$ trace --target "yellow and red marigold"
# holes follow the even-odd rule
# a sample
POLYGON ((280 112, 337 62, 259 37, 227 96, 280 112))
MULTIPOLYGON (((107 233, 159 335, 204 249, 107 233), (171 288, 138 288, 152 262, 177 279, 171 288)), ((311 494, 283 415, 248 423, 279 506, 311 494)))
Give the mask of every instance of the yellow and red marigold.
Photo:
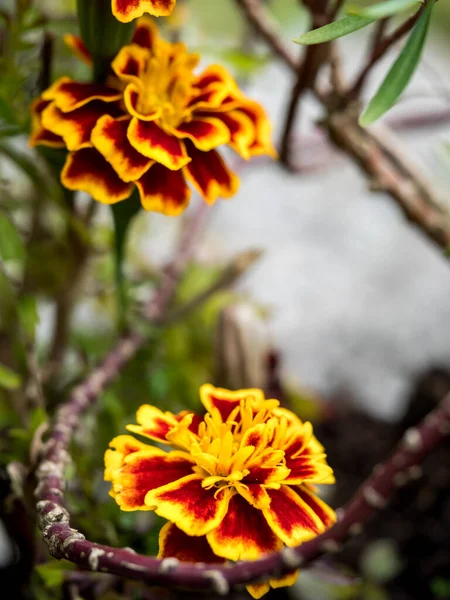
MULTIPOLYGON (((223 67, 213 64, 199 75, 193 74, 200 57, 188 53, 184 44, 167 42, 159 38, 155 27, 149 19, 140 19, 131 44, 122 48, 112 63, 112 73, 105 84, 80 83, 63 76, 33 103, 33 128, 30 143, 67 148, 69 153, 61 174, 62 184, 69 189, 85 191, 102 203, 111 204, 128 198, 136 185, 144 209, 175 215, 183 211, 190 199, 189 182, 202 196, 207 203, 212 203, 219 197, 230 197, 238 190, 238 178, 228 168, 216 148, 227 144, 245 159, 262 154, 275 154, 270 139, 270 125, 260 105, 244 96, 233 79, 223 67)), ((84 60, 89 60, 89 54, 80 41, 72 37, 68 42, 84 60)))
POLYGON ((158 17, 163 16, 167 16, 171 14, 176 4, 176 0, 112 0, 112 12, 117 19, 122 22, 129 22, 141 16, 145 13, 158 17))
MULTIPOLYGON (((127 425, 130 432, 173 447, 169 452, 148 445, 129 435, 121 435, 113 439, 105 455, 105 480, 112 482, 111 495, 123 511, 152 510, 169 521, 161 530, 159 540, 159 556, 176 558, 186 561, 207 563, 256 559, 266 553, 279 550, 285 545, 292 547, 316 536, 335 522, 335 512, 316 495, 314 485, 334 483, 333 471, 327 464, 323 446, 314 437, 311 424, 302 421, 290 411, 279 406, 278 400, 267 400, 260 389, 246 389, 233 392, 206 384, 200 388, 201 400, 207 412, 203 417, 186 410, 176 415, 149 405, 141 406, 137 413, 137 425, 127 425)), ((282 578, 247 586, 253 597, 259 598, 272 587, 291 585, 298 575, 296 570, 282 578)))

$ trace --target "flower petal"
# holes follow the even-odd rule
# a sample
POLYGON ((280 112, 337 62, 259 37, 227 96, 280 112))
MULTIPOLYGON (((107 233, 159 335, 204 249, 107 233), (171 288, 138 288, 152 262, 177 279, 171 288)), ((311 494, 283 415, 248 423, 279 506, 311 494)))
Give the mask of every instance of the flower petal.
POLYGON ((297 568, 296 570, 289 572, 282 577, 270 579, 270 584, 273 589, 274 588, 287 587, 293 585, 296 581, 298 577, 299 571, 297 568))
POLYGON ((154 45, 158 38, 158 30, 156 25, 154 21, 150 18, 143 16, 138 20, 134 34, 131 42, 145 48, 151 49, 154 45))
POLYGON ((321 520, 325 528, 331 527, 336 521, 336 512, 330 507, 311 490, 305 485, 300 486, 296 486, 295 490, 302 499, 314 512, 321 520))
POLYGON ((83 62, 89 66, 92 66, 92 57, 90 52, 84 44, 81 38, 72 34, 67 33, 63 37, 64 43, 68 46, 74 55, 83 62))
POLYGON ((247 590, 252 597, 257 600, 266 594, 270 590, 270 586, 269 582, 266 582, 262 583, 258 583, 245 586, 247 590))
POLYGON ((319 517, 315 514, 309 505, 292 489, 284 485, 278 490, 268 490, 271 501, 269 508, 263 510, 264 515, 271 528, 278 537, 288 546, 294 546, 310 539, 311 539, 324 530, 323 524, 319 517))
POLYGON ((115 499, 122 511, 147 510, 152 509, 145 500, 147 493, 158 488, 164 487, 184 478, 192 473, 192 463, 183 455, 175 451, 168 454, 157 448, 148 447, 149 449, 131 453, 124 459, 124 464, 120 470, 113 475, 113 491, 115 495, 115 499))
POLYGON ((31 106, 32 122, 32 130, 29 141, 29 145, 33 147, 37 145, 43 145, 58 148, 65 146, 63 139, 59 136, 48 130, 42 125, 42 112, 50 105, 51 101, 38 98, 32 102, 31 106))
POLYGON ((189 202, 191 194, 190 190, 187 186, 181 171, 172 171, 159 164, 155 163, 150 168, 136 183, 140 194, 142 206, 146 210, 150 210, 163 213, 167 215, 174 216, 182 213, 189 202))
POLYGON ((235 561, 240 560, 254 560, 266 553, 279 550, 283 545, 281 541, 271 529, 267 523, 261 511, 252 507, 241 495, 237 494, 230 499, 227 513, 220 524, 207 534, 207 538, 215 554, 224 558, 235 561))
POLYGON ((123 46, 114 59, 111 64, 112 69, 119 79, 127 83, 134 83, 140 85, 141 81, 140 76, 145 70, 149 57, 149 51, 133 43, 133 45, 123 46))
POLYGON ((139 152, 145 156, 161 164, 171 170, 178 170, 189 163, 190 159, 186 152, 185 144, 172 135, 167 133, 155 123, 151 121, 143 121, 134 117, 129 124, 128 133, 128 138, 132 146, 139 152))
POLYGON ((137 180, 149 169, 153 161, 143 156, 132 147, 128 140, 127 133, 129 121, 121 119, 114 119, 108 115, 104 115, 98 120, 96 125, 92 131, 91 141, 94 146, 111 165, 122 181, 128 182, 137 180))
POLYGON ((277 153, 273 146, 271 139, 271 133, 272 129, 271 124, 263 108, 256 102, 246 99, 238 109, 250 118, 254 125, 255 131, 255 139, 249 148, 251 157, 252 156, 268 154, 274 158, 277 158, 277 153))
POLYGON ((154 509, 156 513, 174 523, 187 534, 193 536, 205 535, 220 524, 226 514, 230 498, 233 493, 229 488, 222 490, 215 498, 215 489, 207 490, 201 486, 203 476, 194 474, 183 478, 168 485, 148 493, 145 500, 146 505, 154 509))
POLYGON ((291 471, 285 481, 286 484, 300 484, 304 482, 323 483, 334 483, 333 469, 326 464, 324 459, 321 460, 307 454, 304 454, 295 459, 286 456, 286 467, 291 471))
POLYGON ((202 152, 195 148, 193 144, 189 142, 188 153, 192 160, 189 164, 184 167, 184 172, 186 177, 194 186, 208 204, 214 203, 217 198, 221 196, 227 198, 232 196, 237 192, 239 185, 239 179, 235 174, 229 171, 220 155, 214 150, 207 152, 202 152))
POLYGON ((101 155, 98 151, 92 148, 84 148, 73 153, 69 154, 61 173, 61 180, 64 186, 69 189, 83 191, 91 195, 96 200, 106 204, 111 204, 125 199, 130 196, 133 188, 132 184, 126 183, 121 180, 110 165, 101 155))
POLYGON ((132 432, 136 433, 162 443, 167 443, 166 436, 171 430, 178 426, 179 421, 174 414, 168 411, 164 413, 156 407, 147 404, 139 407, 136 414, 136 418, 139 425, 127 425, 127 429, 132 432))
POLYGON ((105 468, 104 477, 105 481, 111 481, 116 471, 123 466, 125 458, 131 453, 146 449, 150 449, 151 447, 131 436, 127 435, 119 435, 110 442, 110 448, 106 450, 104 460, 105 458, 105 468))
POLYGON ((159 549, 158 558, 174 557, 183 562, 221 563, 225 560, 214 554, 207 540, 206 536, 199 536, 197 537, 189 536, 175 525, 169 522, 164 525, 160 531, 159 536, 159 549))
POLYGON ((161 114, 161 107, 154 108, 153 111, 147 112, 140 111, 140 96, 144 93, 142 83, 140 80, 135 83, 132 82, 128 84, 123 93, 123 100, 126 110, 131 116, 135 117, 141 121, 155 121, 161 114))
POLYGON ((252 506, 259 510, 261 510, 268 507, 271 500, 266 488, 259 484, 254 484, 246 483, 243 479, 243 482, 236 482, 235 485, 237 492, 252 506))
POLYGON ((195 84, 199 89, 206 90, 212 86, 215 87, 219 84, 221 84, 231 91, 237 89, 237 84, 227 69, 220 65, 216 64, 210 65, 199 75, 195 84))
POLYGON ((62 137, 68 150, 73 151, 78 150, 84 147, 92 147, 91 138, 91 132, 100 117, 105 114, 120 114, 120 110, 116 106, 99 101, 94 101, 68 113, 61 111, 52 101, 42 114, 42 122, 43 126, 62 137))
POLYGON ((230 131, 226 124, 219 119, 212 117, 195 117, 190 121, 179 124, 173 131, 174 135, 180 138, 187 138, 191 140, 197 149, 202 151, 207 152, 221 145, 226 144, 230 141, 230 131))
POLYGON ((246 160, 251 157, 251 153, 249 149, 255 140, 255 130, 253 122, 248 115, 238 110, 235 110, 228 113, 223 113, 215 115, 228 127, 230 134, 230 146, 241 156, 246 160))
POLYGON ((68 77, 62 77, 49 88, 42 93, 42 99, 47 100, 53 100, 58 108, 64 112, 70 112, 94 100, 101 100, 105 102, 114 102, 120 100, 122 94, 114 89, 102 84, 88 83, 81 83, 70 80, 68 77))
POLYGON ((201 401, 207 411, 211 412, 214 407, 218 410, 222 418, 223 422, 225 422, 233 410, 240 405, 241 401, 246 399, 251 398, 255 404, 260 405, 264 400, 264 392, 260 389, 254 388, 232 391, 222 388, 215 387, 210 384, 205 384, 200 387, 200 395, 201 401))
POLYGON ((122 22, 129 22, 137 18, 141 17, 145 12, 157 17, 170 15, 176 3, 176 0, 112 0, 112 12, 117 19, 122 22))

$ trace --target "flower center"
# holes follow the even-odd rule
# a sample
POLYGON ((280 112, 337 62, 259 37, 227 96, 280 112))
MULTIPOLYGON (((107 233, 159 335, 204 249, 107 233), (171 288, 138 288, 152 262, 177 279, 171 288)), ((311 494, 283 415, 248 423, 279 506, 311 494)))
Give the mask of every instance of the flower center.
POLYGON ((140 88, 137 109, 142 115, 149 115, 158 114, 156 120, 161 127, 170 129, 177 126, 183 121, 188 119, 190 111, 186 108, 192 93, 194 77, 193 70, 198 61, 197 56, 188 54, 183 44, 167 44, 160 41, 154 55, 149 54, 141 66, 139 74, 140 88))
POLYGON ((267 420, 267 411, 262 410, 250 417, 245 406, 240 406, 234 416, 240 418, 236 421, 232 418, 225 423, 221 422, 219 414, 214 412, 207 414, 199 429, 199 441, 193 442, 189 449, 191 456, 197 461, 194 471, 203 476, 202 486, 207 489, 217 488, 216 494, 227 488, 232 487, 239 491, 253 483, 259 483, 257 474, 253 482, 252 475, 252 469, 268 468, 277 469, 281 467, 284 474, 286 470, 283 450, 275 450, 271 448, 270 442, 273 437, 273 432, 278 423, 276 418, 267 420), (244 439, 245 430, 251 428, 251 433, 255 431, 255 442, 250 437, 244 439))

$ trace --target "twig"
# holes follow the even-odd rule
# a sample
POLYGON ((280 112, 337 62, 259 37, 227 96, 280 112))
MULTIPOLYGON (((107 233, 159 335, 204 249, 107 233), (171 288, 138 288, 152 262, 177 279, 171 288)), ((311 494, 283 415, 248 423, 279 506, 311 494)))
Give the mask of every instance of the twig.
POLYGON ((189 301, 169 313, 163 320, 163 325, 168 325, 180 320, 187 314, 192 312, 202 305, 218 292, 230 286, 246 272, 262 254, 262 250, 249 250, 240 254, 234 259, 226 267, 217 280, 189 301))
MULTIPOLYGON (((297 115, 301 98, 306 91, 311 90, 315 87, 318 74, 321 68, 328 60, 332 45, 330 43, 307 46, 303 61, 299 64, 296 81, 292 91, 286 114, 281 140, 280 151, 280 161, 289 168, 291 165, 292 130, 297 120, 297 115)), ((328 0, 302 0, 302 3, 311 11, 312 27, 314 29, 327 23, 327 12, 328 0)))
POLYGON ((250 23, 254 26, 257 31, 265 40, 274 53, 276 55, 283 60, 286 65, 296 72, 298 68, 298 61, 287 45, 283 41, 279 35, 276 27, 270 20, 267 12, 260 2, 260 0, 236 0, 236 2, 243 11, 250 23))
POLYGON ((329 13, 329 21, 331 22, 334 20, 341 10, 344 4, 345 0, 335 0, 335 5, 330 8, 329 13))
MULTIPOLYGON (((450 212, 437 196, 430 184, 425 185, 419 176, 419 169, 404 168, 398 164, 398 157, 389 151, 386 144, 381 144, 375 133, 361 128, 357 125, 357 116, 351 113, 353 109, 349 104, 350 93, 336 94, 337 90, 328 96, 315 88, 315 95, 325 107, 328 115, 324 123, 330 138, 336 146, 353 158, 370 177, 373 183, 373 188, 385 190, 396 201, 408 219, 412 220, 423 232, 443 249, 447 249, 450 243, 450 212)), ((415 13, 381 42, 378 50, 360 75, 363 84, 365 78, 379 58, 386 52, 388 48, 412 28, 419 15, 415 13)), ((267 29, 264 13, 260 10, 249 10, 249 5, 259 6, 258 0, 236 0, 259 30, 263 31, 267 29)), ((279 39, 265 36, 266 40, 274 51, 279 44, 279 39)), ((297 73, 298 66, 288 58, 284 57, 285 64, 297 73)), ((357 81, 354 88, 360 85, 357 81)), ((283 53, 276 53, 282 57, 283 53)))
MULTIPOLYGON (((83 382, 74 389, 67 402, 60 407, 55 416, 49 439, 37 470, 39 482, 36 494, 37 500, 62 502, 63 476, 61 467, 67 456, 67 448, 72 434, 78 424, 79 415, 97 398, 102 391, 118 374, 125 365, 136 353, 146 341, 145 336, 134 331, 123 336, 118 342, 116 346, 83 382)), ((168 308, 183 270, 193 251, 196 240, 196 236, 203 224, 206 216, 207 206, 202 204, 191 220, 190 226, 184 233, 171 264, 166 270, 158 290, 148 304, 145 313, 153 322, 157 322, 168 308)))
POLYGON ((394 199, 406 217, 417 225, 432 240, 445 250, 450 244, 450 212, 438 196, 434 185, 423 177, 416 165, 409 161, 408 155, 400 146, 398 141, 386 126, 369 131, 358 126, 357 115, 354 110, 350 109, 345 112, 330 114, 324 122, 324 126, 335 145, 353 158, 370 178, 373 190, 386 192, 394 199))
MULTIPOLYGON (((405 21, 390 34, 383 38, 380 36, 379 40, 374 39, 378 41, 373 48, 371 56, 351 87, 349 93, 349 98, 356 98, 360 93, 368 76, 377 62, 385 55, 387 51, 407 33, 411 30, 417 21, 423 9, 424 5, 421 5, 417 12, 405 21)), ((382 29, 378 29, 378 34, 383 31, 382 29)), ((382 28, 383 24, 378 26, 382 28)))
MULTIPOLYGON (((70 527, 69 513, 62 505, 64 479, 63 473, 67 460, 67 449, 78 415, 89 404, 84 399, 89 391, 92 401, 96 396, 92 382, 74 394, 68 404, 60 409, 58 418, 52 430, 47 450, 37 471, 38 485, 36 495, 39 501, 37 507, 44 538, 52 555, 57 558, 65 558, 78 565, 93 571, 101 571, 153 584, 215 592, 225 596, 233 586, 256 581, 263 581, 309 563, 325 553, 339 551, 343 542, 350 536, 359 534, 363 526, 373 515, 384 507, 395 490, 420 474, 419 464, 450 432, 450 394, 445 397, 438 408, 431 412, 418 426, 407 431, 393 455, 385 462, 375 467, 372 474, 362 485, 340 514, 338 521, 332 528, 312 540, 294 548, 287 548, 255 561, 246 561, 226 565, 195 563, 183 563, 170 557, 162 560, 137 554, 132 550, 111 547, 90 542, 80 533, 70 527)), ((123 352, 123 342, 122 350, 116 349, 109 361, 113 364, 123 352)), ((155 301, 162 311, 163 307, 155 301)))

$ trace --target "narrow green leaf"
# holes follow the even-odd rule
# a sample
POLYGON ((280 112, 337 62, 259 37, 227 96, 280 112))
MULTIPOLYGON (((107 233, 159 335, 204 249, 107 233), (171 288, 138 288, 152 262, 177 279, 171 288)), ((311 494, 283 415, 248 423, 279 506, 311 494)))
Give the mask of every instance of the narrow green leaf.
POLYGON ((0 364, 0 387, 9 390, 15 390, 19 388, 21 384, 21 380, 19 376, 13 371, 4 365, 0 364))
POLYGON ((37 306, 36 297, 28 295, 21 297, 18 302, 18 314, 20 323, 24 332, 29 339, 34 340, 35 332, 36 327, 39 322, 39 316, 37 306))
POLYGON ((415 8, 422 4, 421 0, 386 0, 382 2, 368 7, 349 6, 346 11, 348 15, 354 15, 367 18, 378 19, 388 18, 415 8))
POLYGON ((25 249, 23 241, 12 220, 9 216, 3 213, 0 213, 0 258, 5 261, 12 260, 20 260, 24 258, 25 254, 25 249))
POLYGON ((418 65, 425 43, 429 27, 431 15, 435 0, 428 1, 420 17, 410 35, 403 49, 395 62, 375 95, 372 99, 359 121, 362 126, 366 126, 375 121, 388 111, 396 102, 409 83, 418 65))
POLYGON ((339 20, 314 30, 305 33, 298 38, 293 40, 296 43, 304 45, 312 45, 327 42, 345 36, 369 25, 376 19, 357 16, 348 16, 339 20))

